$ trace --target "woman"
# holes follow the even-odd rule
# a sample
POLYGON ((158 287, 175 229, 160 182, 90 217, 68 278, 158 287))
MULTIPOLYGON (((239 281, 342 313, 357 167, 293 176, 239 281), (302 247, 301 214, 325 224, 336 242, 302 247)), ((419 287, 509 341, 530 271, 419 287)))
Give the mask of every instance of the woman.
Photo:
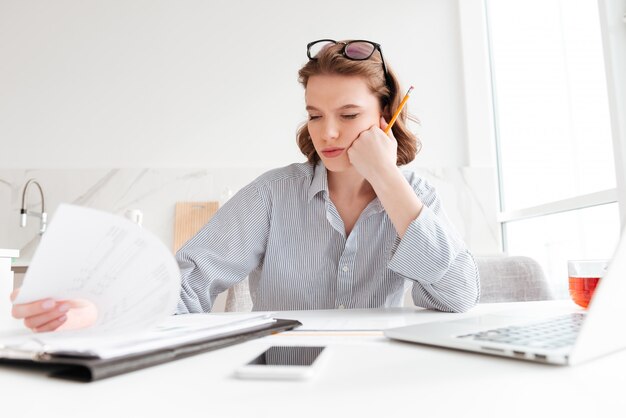
MULTIPOLYGON (((219 294, 248 276, 255 310, 275 310, 384 307, 401 306, 405 287, 410 285, 415 305, 444 311, 461 312, 475 305, 479 297, 479 278, 473 258, 446 218, 434 188, 413 173, 402 173, 398 167, 413 160, 418 150, 417 138, 406 129, 406 111, 402 112, 389 134, 383 132, 401 100, 401 91, 396 75, 385 65, 380 45, 369 41, 345 41, 319 40, 307 45, 308 62, 299 71, 309 118, 298 132, 297 143, 308 161, 267 172, 245 187, 226 203, 203 229, 180 249, 176 256, 183 276, 178 313, 208 312, 219 294)), ((26 325, 36 330, 56 329, 64 321, 63 302, 41 301, 14 307, 14 317, 25 318, 26 325)))

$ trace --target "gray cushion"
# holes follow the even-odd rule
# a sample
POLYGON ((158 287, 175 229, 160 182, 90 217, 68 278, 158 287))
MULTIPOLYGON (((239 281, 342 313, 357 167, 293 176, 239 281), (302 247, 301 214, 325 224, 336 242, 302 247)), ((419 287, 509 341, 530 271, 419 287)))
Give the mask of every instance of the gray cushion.
POLYGON ((227 312, 250 312, 253 306, 249 290, 248 278, 247 277, 241 282, 240 282, 228 289, 225 310, 227 312))
POLYGON ((499 257, 475 257, 480 276, 481 286, 480 303, 547 300, 554 298, 541 267, 534 259, 522 256, 503 256, 499 257))

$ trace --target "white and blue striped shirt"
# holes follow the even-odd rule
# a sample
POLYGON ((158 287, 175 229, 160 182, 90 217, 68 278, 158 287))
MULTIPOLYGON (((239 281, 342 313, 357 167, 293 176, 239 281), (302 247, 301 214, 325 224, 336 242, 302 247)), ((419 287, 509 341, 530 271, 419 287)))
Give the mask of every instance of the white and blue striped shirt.
POLYGON ((424 205, 420 214, 409 226, 401 240, 379 199, 375 198, 362 212, 350 234, 346 236, 343 221, 329 197, 326 169, 321 162, 314 166, 309 163, 294 164, 265 173, 234 195, 194 237, 183 246, 176 255, 182 274, 182 287, 177 313, 208 312, 219 294, 248 276, 253 309, 265 311, 279 310, 396 307, 402 305, 405 286, 412 286, 412 297, 417 306, 452 312, 466 311, 477 303, 480 291, 478 272, 473 258, 446 218, 434 188, 411 172, 403 173, 424 205))

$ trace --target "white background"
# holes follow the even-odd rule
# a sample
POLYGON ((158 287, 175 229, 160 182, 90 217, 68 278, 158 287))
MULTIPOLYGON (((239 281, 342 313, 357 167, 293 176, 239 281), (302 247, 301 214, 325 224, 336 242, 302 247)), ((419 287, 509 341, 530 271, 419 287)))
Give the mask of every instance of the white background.
POLYGON ((397 0, 384 2, 369 0, 267 1, 119 0, 102 1, 86 0, 32 1, 0 0, 0 169, 47 168, 196 167, 279 166, 304 159, 295 145, 295 130, 305 119, 302 88, 297 81, 297 71, 306 61, 306 42, 321 38, 363 38, 381 43, 386 61, 398 72, 405 87, 416 86, 408 109, 423 122, 417 130, 425 145, 415 164, 430 167, 457 167, 467 165, 466 129, 458 6, 457 0, 397 0))

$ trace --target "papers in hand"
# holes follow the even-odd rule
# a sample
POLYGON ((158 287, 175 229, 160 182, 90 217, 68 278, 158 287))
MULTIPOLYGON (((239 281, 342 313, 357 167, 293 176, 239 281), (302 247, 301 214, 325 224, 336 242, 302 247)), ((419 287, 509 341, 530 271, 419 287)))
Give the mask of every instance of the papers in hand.
POLYGON ((166 246, 155 236, 148 231, 122 217, 88 208, 63 204, 57 210, 48 230, 44 235, 29 267, 15 303, 26 303, 45 298, 61 300, 76 299, 85 299, 94 303, 98 311, 98 317, 91 332, 128 332, 153 326, 175 311, 180 287, 180 272, 173 256, 166 246))
POLYGON ((0 339, 0 357, 10 351, 13 356, 29 356, 42 353, 107 358, 151 350, 254 327, 274 321, 268 314, 228 315, 214 315, 208 314, 173 316, 180 291, 180 272, 173 256, 167 247, 154 235, 124 218, 92 209, 64 204, 59 207, 30 265, 15 303, 26 303, 45 298, 62 300, 85 299, 95 303, 99 315, 93 326, 88 329, 24 335, 0 339))

